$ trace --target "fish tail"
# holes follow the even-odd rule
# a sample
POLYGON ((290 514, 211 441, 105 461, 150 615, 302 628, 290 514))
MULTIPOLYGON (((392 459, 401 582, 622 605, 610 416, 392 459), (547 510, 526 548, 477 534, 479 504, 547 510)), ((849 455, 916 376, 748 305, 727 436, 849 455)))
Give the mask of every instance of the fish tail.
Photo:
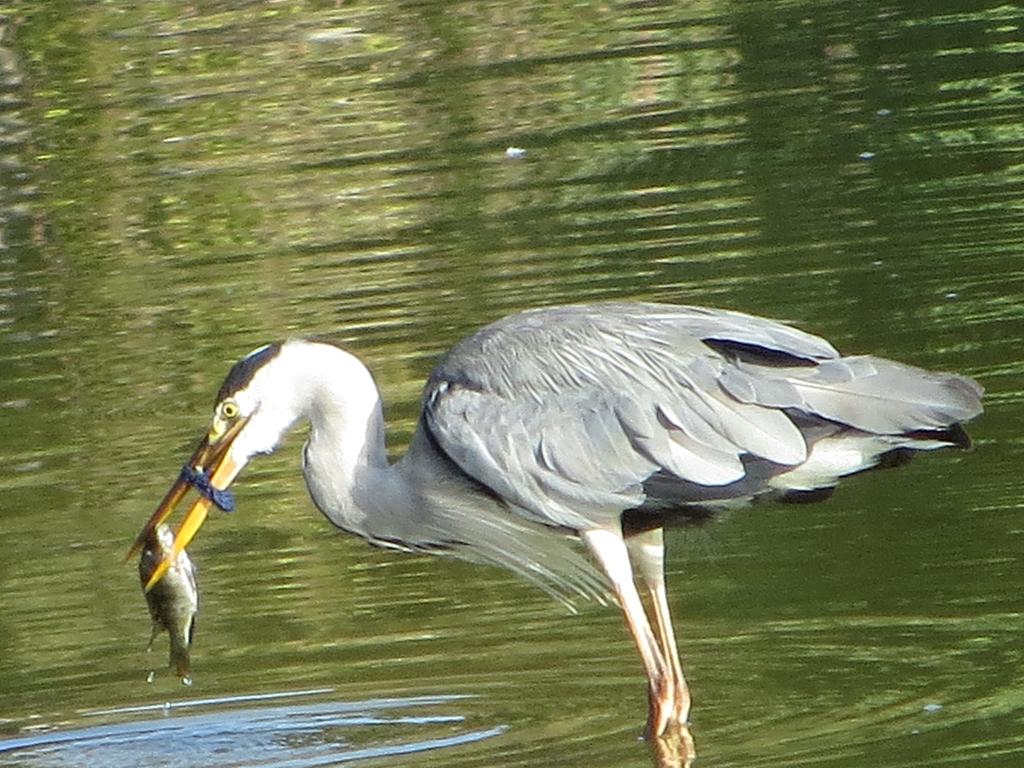
POLYGON ((190 656, 188 648, 178 643, 172 642, 170 653, 170 666, 174 668, 176 674, 184 682, 191 683, 191 671, 190 656))

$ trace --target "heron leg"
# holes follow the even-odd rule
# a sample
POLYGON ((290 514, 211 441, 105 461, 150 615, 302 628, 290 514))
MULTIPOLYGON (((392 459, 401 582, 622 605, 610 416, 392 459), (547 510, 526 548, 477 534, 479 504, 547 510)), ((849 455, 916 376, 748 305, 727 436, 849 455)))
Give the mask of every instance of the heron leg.
POLYGON ((620 528, 598 528, 581 532, 581 537, 608 577, 640 655, 648 679, 650 710, 648 724, 649 735, 657 737, 664 733, 673 717, 675 696, 673 679, 649 622, 637 589, 627 547, 620 528))
POLYGON ((626 541, 630 557, 636 572, 650 599, 653 611, 653 623, 662 654, 673 682, 673 721, 684 725, 688 720, 691 703, 689 690, 682 668, 669 608, 664 570, 664 540, 662 528, 656 528, 632 535, 626 541))

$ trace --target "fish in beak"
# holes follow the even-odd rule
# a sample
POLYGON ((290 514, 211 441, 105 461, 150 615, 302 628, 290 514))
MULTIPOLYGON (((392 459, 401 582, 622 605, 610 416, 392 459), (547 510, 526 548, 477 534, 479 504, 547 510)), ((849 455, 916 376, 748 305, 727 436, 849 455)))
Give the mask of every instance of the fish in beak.
POLYGON ((145 595, 152 622, 152 632, 147 650, 151 650, 158 634, 162 631, 168 632, 170 643, 170 664, 185 685, 191 685, 190 649, 194 639, 199 600, 196 570, 187 554, 183 551, 173 558, 169 554, 174 536, 168 526, 160 525, 154 530, 154 536, 144 544, 138 567, 141 585, 147 584, 153 570, 164 562, 173 562, 162 579, 145 595))
POLYGON ((222 407, 215 416, 210 430, 184 466, 181 473, 143 527, 125 559, 130 559, 155 535, 158 528, 174 511, 193 487, 200 493, 183 519, 165 559, 156 566, 143 588, 148 593, 159 581, 194 537, 206 519, 211 507, 217 506, 227 511, 233 510, 233 502, 228 488, 244 466, 244 461, 240 462, 232 458, 230 448, 249 419, 222 407))

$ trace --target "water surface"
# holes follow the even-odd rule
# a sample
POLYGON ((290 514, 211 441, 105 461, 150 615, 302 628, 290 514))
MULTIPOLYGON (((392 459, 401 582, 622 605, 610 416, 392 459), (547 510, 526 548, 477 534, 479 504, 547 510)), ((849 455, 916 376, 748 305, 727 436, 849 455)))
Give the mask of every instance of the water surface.
MULTIPOLYGON (((518 308, 572 301, 627 298, 717 305, 790 320, 852 352, 868 351, 977 377, 990 392, 972 452, 929 455, 900 470, 855 478, 823 505, 752 508, 670 536, 670 581, 682 652, 695 697, 694 728, 704 766, 1016 766, 1024 753, 1024 687, 1021 645, 1024 290, 1024 140, 1019 9, 991 4, 377 2, 81 4, 59 0, 11 6, 0 40, 0 764, 80 765, 82 752, 26 750, 25 738, 80 742, 88 729, 146 728, 152 713, 104 711, 205 699, 215 702, 181 727, 209 758, 203 723, 219 716, 266 737, 282 711, 272 703, 255 715, 234 697, 330 687, 314 704, 326 712, 381 701, 432 701, 425 722, 360 730, 357 757, 458 766, 648 765, 639 736, 646 709, 639 665, 616 611, 582 604, 577 617, 503 571, 376 551, 331 529, 310 505, 297 469, 302 434, 245 472, 234 516, 214 516, 193 547, 203 594, 191 690, 161 670, 163 647, 147 656, 148 618, 125 550, 205 426, 214 394, 230 364, 257 345, 292 335, 321 335, 346 344, 372 366, 386 399, 391 446, 399 454, 414 427, 420 387, 438 354, 472 329, 518 308), (424 757, 399 751, 406 743, 433 745, 424 757)), ((228 727, 229 762, 283 766, 304 753, 246 751, 244 738, 228 727)))

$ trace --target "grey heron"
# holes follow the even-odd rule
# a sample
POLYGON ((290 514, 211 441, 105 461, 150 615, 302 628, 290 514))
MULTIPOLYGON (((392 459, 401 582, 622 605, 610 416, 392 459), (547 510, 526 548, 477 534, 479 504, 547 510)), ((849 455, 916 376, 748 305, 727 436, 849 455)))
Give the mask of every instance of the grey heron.
POLYGON ((313 502, 334 525, 383 547, 447 554, 502 565, 559 595, 613 595, 639 652, 649 685, 649 735, 658 738, 687 727, 690 697, 676 645, 664 578, 664 525, 763 497, 812 499, 832 489, 840 478, 929 449, 968 444, 962 424, 981 413, 981 386, 965 376, 927 371, 874 356, 841 356, 827 341, 776 321, 726 310, 648 303, 602 303, 537 309, 511 315, 458 342, 434 369, 423 392, 421 417, 406 454, 394 464, 387 459, 381 397, 370 371, 355 356, 332 344, 296 339, 259 348, 233 366, 218 394, 209 431, 138 537, 140 543, 172 512, 200 476, 209 484, 189 509, 173 541, 174 554, 189 544, 214 504, 252 457, 273 451, 289 428, 303 419, 311 426, 303 452, 303 472, 313 502))

